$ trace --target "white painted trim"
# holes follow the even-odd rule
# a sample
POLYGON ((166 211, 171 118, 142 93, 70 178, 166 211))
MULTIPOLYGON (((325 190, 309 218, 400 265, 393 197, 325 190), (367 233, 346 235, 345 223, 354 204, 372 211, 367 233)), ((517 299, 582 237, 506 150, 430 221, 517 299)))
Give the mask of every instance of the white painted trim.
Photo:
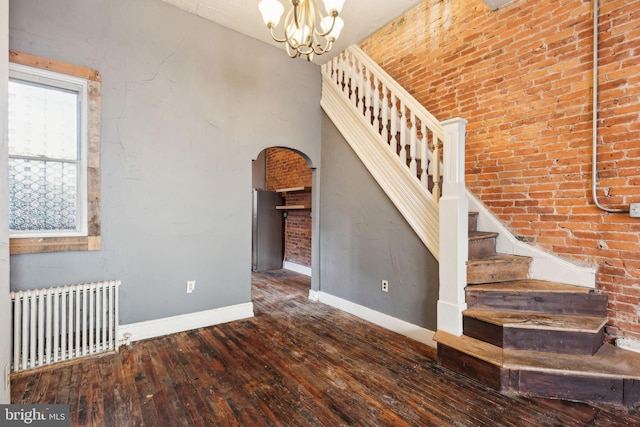
POLYGON ((125 343, 147 339, 214 325, 254 317, 253 303, 244 303, 210 310, 169 317, 136 323, 128 324, 119 326, 119 334, 118 339, 123 343, 125 343))
POLYGON ((311 277, 312 275, 312 268, 307 266, 289 261, 283 261, 283 268, 292 271, 302 274, 306 276, 311 277))
POLYGON ((463 314, 462 314, 467 307, 466 303, 456 304, 448 302, 440 299, 437 304, 437 324, 439 330, 443 330, 456 336, 461 336, 463 333, 463 314))
POLYGON ((469 202, 469 211, 479 212, 478 225, 479 230, 499 233, 496 250, 501 253, 533 257, 530 269, 530 278, 558 282, 595 289, 596 285, 596 269, 588 266, 580 266, 516 239, 513 235, 474 195, 467 190, 467 198, 469 202))
POLYGON ((319 302, 326 304, 356 316, 360 318, 429 346, 435 348, 437 343, 433 340, 434 332, 424 328, 371 309, 344 299, 340 298, 324 292, 316 292, 319 302))
POLYGON ((316 291, 312 289, 309 290, 309 295, 308 297, 309 301, 316 302, 320 301, 319 300, 319 291, 316 291))
POLYGON ((348 143, 377 182, 435 258, 439 260, 439 209, 438 205, 409 170, 387 146, 380 142, 379 136, 350 103, 327 75, 323 73, 323 78, 321 106, 348 143))
POLYGON ((440 237, 439 280, 440 285, 438 306, 437 329, 457 335, 461 335, 462 312, 459 308, 465 306, 465 288, 467 284, 468 238, 468 202, 465 196, 465 144, 466 120, 460 119, 451 119, 443 122, 444 132, 443 158, 444 168, 442 190, 443 194, 440 200, 440 237))

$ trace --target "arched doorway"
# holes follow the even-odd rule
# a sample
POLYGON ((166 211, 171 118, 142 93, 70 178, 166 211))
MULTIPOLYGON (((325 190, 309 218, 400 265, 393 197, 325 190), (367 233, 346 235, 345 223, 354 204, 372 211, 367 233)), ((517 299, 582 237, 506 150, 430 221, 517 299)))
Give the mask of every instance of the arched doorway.
POLYGON ((312 267, 312 222, 311 218, 312 208, 312 170, 309 166, 308 158, 303 154, 291 149, 280 147, 272 147, 263 150, 253 162, 253 188, 252 271, 263 271, 283 268, 311 276, 312 267))

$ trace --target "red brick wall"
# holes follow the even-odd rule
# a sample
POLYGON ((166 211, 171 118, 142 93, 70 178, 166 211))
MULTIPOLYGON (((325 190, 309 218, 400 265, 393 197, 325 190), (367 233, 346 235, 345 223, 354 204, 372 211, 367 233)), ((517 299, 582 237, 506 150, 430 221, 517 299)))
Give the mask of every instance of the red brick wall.
MULTIPOLYGON (((304 158, 292 150, 280 148, 268 148, 266 162, 266 189, 272 191, 280 189, 298 187, 312 187, 312 172, 304 158)), ((311 221, 310 210, 290 210, 285 220, 284 243, 285 260, 311 267, 311 221)), ((306 205, 311 206, 311 191, 304 192, 290 192, 285 194, 285 205, 306 205)))
MULTIPOLYGON (((610 334, 640 337, 639 307, 640 287, 640 220, 630 218, 628 214, 607 214, 595 207, 591 197, 592 58, 593 28, 591 0, 559 0, 549 2, 518 0, 492 12, 479 0, 426 0, 362 43, 361 47, 438 118, 462 117, 468 120, 466 159, 467 187, 520 238, 561 256, 598 267, 597 288, 609 296, 610 334)), ((611 0, 601 3, 599 62, 599 195, 602 205, 627 208, 630 202, 640 202, 640 0, 611 0)))

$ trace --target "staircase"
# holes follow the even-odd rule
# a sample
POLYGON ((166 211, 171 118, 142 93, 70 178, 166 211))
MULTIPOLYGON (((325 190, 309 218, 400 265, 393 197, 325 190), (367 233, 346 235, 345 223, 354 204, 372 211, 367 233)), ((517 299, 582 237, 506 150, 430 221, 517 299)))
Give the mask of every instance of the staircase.
POLYGON ((496 253, 496 233, 477 231, 477 213, 469 213, 469 260, 467 266, 466 309, 463 313, 463 335, 459 337, 443 331, 437 331, 435 338, 438 344, 438 361, 442 366, 503 392, 529 396, 622 404, 629 406, 640 404, 640 354, 623 350, 604 342, 604 328, 607 322, 607 296, 594 293, 591 289, 528 278, 530 258, 496 253))
MULTIPOLYGON (((549 277, 559 273, 554 267, 540 273, 540 265, 558 265, 557 259, 547 263, 548 255, 535 252, 534 258, 496 253, 497 232, 477 231, 478 213, 468 214, 468 196, 465 191, 464 177, 465 120, 456 118, 440 122, 356 46, 352 46, 322 66, 323 89, 321 106, 376 180, 439 263, 440 289, 438 304, 438 331, 434 338, 438 345, 438 357, 440 365, 502 392, 541 397, 632 405, 640 405, 640 354, 623 350, 604 342, 604 328, 607 322, 607 297, 594 293, 591 288, 531 279, 532 271, 539 277, 549 277)), ((574 274, 577 270, 563 266, 561 273, 566 281, 582 285, 582 274, 574 274)))

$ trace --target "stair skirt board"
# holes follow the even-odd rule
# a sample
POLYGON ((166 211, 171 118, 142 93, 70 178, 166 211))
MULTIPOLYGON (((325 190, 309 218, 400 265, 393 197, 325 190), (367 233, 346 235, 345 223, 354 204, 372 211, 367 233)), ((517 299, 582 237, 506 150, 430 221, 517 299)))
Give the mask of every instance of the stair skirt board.
POLYGON ((500 235, 497 241, 497 252, 532 257, 530 277, 535 279, 556 281, 586 288, 595 289, 596 285, 596 269, 592 267, 577 265, 519 240, 471 193, 467 190, 466 194, 469 205, 469 211, 477 212, 478 216, 474 226, 486 232, 496 232, 500 235))
POLYGON ((370 144, 370 141, 378 138, 371 126, 366 124, 361 115, 343 98, 344 96, 323 72, 323 78, 321 106, 325 112, 384 191, 393 202, 415 232, 436 259, 439 259, 439 207, 437 202, 433 200, 433 196, 426 191, 417 180, 389 149, 380 143, 370 144), (390 167, 395 173, 390 173, 390 167))

